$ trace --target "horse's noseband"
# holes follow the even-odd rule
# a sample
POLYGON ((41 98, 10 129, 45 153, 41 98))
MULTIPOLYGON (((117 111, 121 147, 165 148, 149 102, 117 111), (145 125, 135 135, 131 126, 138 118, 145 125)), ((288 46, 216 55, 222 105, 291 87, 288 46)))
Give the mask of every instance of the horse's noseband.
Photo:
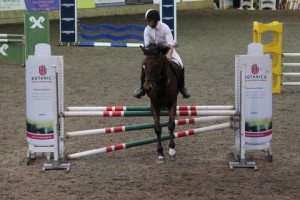
POLYGON ((156 75, 152 71, 150 74, 150 78, 149 76, 148 78, 146 74, 145 81, 147 82, 151 82, 152 88, 160 89, 165 84, 169 84, 170 82, 170 78, 172 63, 168 61, 164 53, 163 55, 161 54, 162 52, 155 49, 156 51, 153 51, 152 52, 152 54, 148 54, 147 56, 150 60, 149 63, 151 66, 151 71, 153 70, 161 70, 157 68, 155 69, 155 66, 151 65, 152 62, 156 63, 160 63, 156 67, 162 67, 161 71, 159 72, 157 71, 156 75), (153 53, 154 52, 155 52, 157 51, 157 54, 157 55, 153 53))
POLYGON ((162 77, 160 74, 158 77, 154 78, 149 78, 145 77, 145 81, 153 82, 157 82, 161 80, 162 78, 162 77))
POLYGON ((168 83, 170 83, 170 67, 168 67, 167 70, 168 71, 164 74, 159 74, 159 76, 153 78, 149 78, 145 77, 145 81, 150 82, 154 82, 155 84, 154 83, 153 87, 159 89, 165 80, 168 83))

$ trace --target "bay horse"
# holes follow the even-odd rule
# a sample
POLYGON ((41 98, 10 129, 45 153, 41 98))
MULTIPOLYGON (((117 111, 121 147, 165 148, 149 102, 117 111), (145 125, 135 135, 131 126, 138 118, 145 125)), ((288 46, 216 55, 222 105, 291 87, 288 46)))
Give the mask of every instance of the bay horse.
POLYGON ((169 143, 169 155, 171 160, 176 160, 176 154, 174 138, 175 121, 176 113, 177 101, 177 97, 179 92, 179 88, 180 66, 174 63, 169 61, 165 56, 169 49, 169 47, 158 44, 150 44, 147 48, 140 46, 145 56, 143 61, 145 76, 145 82, 143 86, 146 93, 149 98, 150 98, 152 114, 155 126, 154 128, 157 138, 157 146, 158 158, 156 162, 159 164, 165 163, 165 160, 163 151, 163 147, 161 143, 161 137, 162 129, 160 125, 160 113, 162 108, 167 108, 169 115, 168 128, 170 136, 169 143))

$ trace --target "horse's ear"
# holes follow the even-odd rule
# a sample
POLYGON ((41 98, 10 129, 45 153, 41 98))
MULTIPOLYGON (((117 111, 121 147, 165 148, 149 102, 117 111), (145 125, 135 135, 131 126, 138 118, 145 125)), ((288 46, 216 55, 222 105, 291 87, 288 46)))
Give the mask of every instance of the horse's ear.
POLYGON ((146 48, 141 45, 140 46, 140 47, 144 54, 146 53, 146 48))
POLYGON ((144 55, 150 55, 148 54, 152 51, 150 49, 142 46, 140 46, 141 50, 143 51, 144 55))
POLYGON ((168 52, 170 48, 169 46, 165 46, 161 48, 160 51, 163 55, 166 55, 168 52))

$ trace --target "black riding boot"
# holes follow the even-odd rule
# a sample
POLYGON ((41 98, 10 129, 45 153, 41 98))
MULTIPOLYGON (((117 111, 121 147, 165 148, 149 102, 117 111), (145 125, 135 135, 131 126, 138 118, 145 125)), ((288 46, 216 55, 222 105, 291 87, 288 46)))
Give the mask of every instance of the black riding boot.
POLYGON ((182 68, 181 71, 181 76, 179 86, 180 93, 182 94, 183 98, 188 98, 190 97, 190 93, 188 89, 185 88, 185 79, 184 68, 182 68))
POLYGON ((134 92, 134 97, 139 98, 140 98, 145 95, 145 91, 143 87, 143 86, 145 82, 145 75, 143 65, 142 67, 140 80, 141 82, 141 87, 136 89, 134 92))

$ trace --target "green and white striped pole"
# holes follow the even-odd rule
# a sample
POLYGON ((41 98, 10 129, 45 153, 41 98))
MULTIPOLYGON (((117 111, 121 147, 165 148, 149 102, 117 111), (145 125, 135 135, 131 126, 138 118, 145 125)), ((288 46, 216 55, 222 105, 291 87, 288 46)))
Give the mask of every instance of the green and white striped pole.
MULTIPOLYGON (((67 107, 67 111, 150 111, 150 106, 90 106, 80 107, 70 106, 72 107, 67 107)), ((234 110, 234 106, 230 105, 205 105, 201 106, 193 105, 190 106, 186 105, 179 105, 181 106, 177 106, 177 110, 181 111, 188 110, 234 110)), ((167 110, 167 108, 165 108, 162 110, 167 110)))
MULTIPOLYGON (((63 112, 63 117, 97 117, 95 116, 102 117, 111 117, 132 116, 152 116, 152 115, 151 111, 67 111, 63 112)), ((232 116, 237 114, 237 110, 193 110, 191 111, 176 111, 176 116, 205 116, 203 115, 210 116, 232 116)), ((160 117, 161 116, 168 116, 168 111, 161 111, 160 117)))
MULTIPOLYGON (((73 159, 87 156, 110 152, 115 151, 126 149, 139 146, 157 142, 157 137, 152 137, 154 138, 148 138, 131 142, 113 145, 97 149, 81 152, 67 155, 69 159, 73 159)), ((201 128, 178 132, 174 133, 175 138, 178 138, 207 132, 231 127, 231 122, 226 122, 228 123, 224 123, 210 126, 201 128)), ((162 135, 161 138, 162 141, 167 140, 170 138, 170 134, 165 134, 167 135, 162 135)))
MULTIPOLYGON (((136 124, 124 126, 111 127, 99 129, 87 130, 80 131, 66 132, 66 136, 68 137, 81 136, 85 136, 103 134, 117 133, 130 131, 137 130, 154 128, 154 123, 147 123, 143 124, 136 124)), ((228 120, 232 117, 228 116, 208 116, 206 117, 193 118, 187 119, 183 119, 175 120, 175 126, 179 126, 187 124, 193 124, 201 122, 211 121, 220 120, 228 120)), ((162 122, 160 123, 161 127, 166 127, 168 124, 167 120, 166 122, 162 122)))

